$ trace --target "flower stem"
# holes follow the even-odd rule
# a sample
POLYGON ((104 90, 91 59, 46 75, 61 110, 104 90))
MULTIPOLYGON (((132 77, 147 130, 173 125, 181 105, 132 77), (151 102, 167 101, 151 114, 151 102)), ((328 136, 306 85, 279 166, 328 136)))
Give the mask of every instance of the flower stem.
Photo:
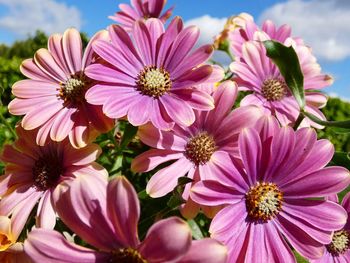
POLYGON ((301 111, 293 127, 294 130, 297 130, 302 121, 303 121, 304 117, 304 116, 302 112, 301 111))
POLYGON ((12 126, 8 123, 7 119, 3 116, 2 112, 0 110, 0 118, 1 122, 5 125, 12 134, 15 139, 17 138, 17 135, 15 131, 12 126))

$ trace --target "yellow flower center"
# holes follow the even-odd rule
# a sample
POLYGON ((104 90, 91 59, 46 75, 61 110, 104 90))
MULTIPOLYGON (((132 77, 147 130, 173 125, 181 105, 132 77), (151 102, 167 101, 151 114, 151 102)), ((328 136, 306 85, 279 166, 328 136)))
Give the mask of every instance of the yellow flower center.
POLYGON ((204 164, 209 161, 212 155, 215 151, 216 147, 213 137, 206 132, 202 132, 195 136, 190 139, 185 147, 186 153, 187 158, 197 165, 202 164, 204 164))
POLYGON ((281 211, 282 207, 283 198, 283 194, 278 188, 276 184, 272 183, 259 182, 246 193, 246 205, 249 217, 254 220, 259 221, 259 220, 263 221, 267 221, 273 218, 281 211))
POLYGON ((61 83, 61 87, 59 90, 59 97, 65 101, 66 102, 79 103, 85 101, 85 93, 87 90, 91 85, 91 80, 86 77, 85 75, 81 74, 77 74, 69 78, 65 83, 61 83))
POLYGON ((271 78, 264 81, 262 87, 262 93, 265 98, 269 101, 279 101, 283 99, 287 93, 288 87, 284 81, 280 79, 275 79, 271 78))
POLYGON ((347 231, 343 229, 344 230, 336 231, 334 234, 332 238, 332 242, 328 245, 326 246, 328 251, 332 254, 335 255, 343 254, 344 253, 349 249, 350 245, 350 233, 347 231))
POLYGON ((170 76, 168 72, 162 68, 158 68, 154 66, 150 66, 144 68, 140 73, 136 82, 137 88, 141 94, 156 98, 157 98, 163 95, 171 89, 172 83, 170 76))
POLYGON ((4 251, 8 249, 14 242, 15 241, 12 241, 11 237, 3 233, 0 233, 0 251, 4 251))
POLYGON ((111 262, 112 263, 148 263, 148 261, 142 258, 141 254, 136 250, 132 248, 123 248, 113 252, 113 256, 111 262))

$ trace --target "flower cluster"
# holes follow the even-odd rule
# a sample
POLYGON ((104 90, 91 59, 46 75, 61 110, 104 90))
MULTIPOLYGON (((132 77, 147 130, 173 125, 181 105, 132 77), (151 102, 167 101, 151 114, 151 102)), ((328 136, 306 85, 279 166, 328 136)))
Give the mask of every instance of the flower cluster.
POLYGON ((12 145, 5 145, 0 158, 5 164, 5 173, 0 179, 0 262, 64 262, 175 263, 296 262, 292 249, 313 262, 346 262, 350 260, 349 194, 340 205, 336 194, 350 186, 350 173, 346 168, 328 165, 334 154, 334 147, 329 140, 318 140, 315 128, 323 128, 320 124, 301 114, 307 112, 325 121, 320 109, 327 104, 327 97, 318 90, 332 84, 332 78, 322 72, 311 50, 300 38, 292 37, 290 28, 285 25, 278 28, 269 20, 260 29, 251 16, 245 13, 229 19, 222 34, 216 37, 215 43, 196 47, 200 32, 196 26, 184 27, 182 19, 177 17, 165 24, 171 15, 172 8, 162 13, 166 0, 131 0, 131 5, 119 4, 120 11, 110 18, 117 22, 93 36, 84 49, 78 30, 68 28, 63 35, 55 34, 48 39, 48 48, 38 50, 33 57, 22 62, 21 71, 28 78, 13 84, 12 92, 15 97, 8 107, 11 114, 24 116, 15 129, 19 138, 12 145), (115 140, 119 122, 127 122, 138 129, 135 139, 147 149, 133 159, 130 168, 135 176, 155 170, 145 185, 145 192, 152 198, 168 197, 178 199, 169 216, 161 210, 146 230, 140 218, 142 209, 137 191, 126 176, 108 174, 121 167, 114 167, 108 171, 97 162, 103 148, 92 142, 101 134, 110 133, 115 140), (301 109, 282 71, 266 54, 265 40, 275 40, 295 50, 304 79, 305 107, 301 109), (197 237, 193 241, 189 224, 201 212, 211 219, 208 237, 197 237), (208 63, 215 49, 222 49, 225 41, 228 53, 236 58, 227 69, 208 63), (236 99, 242 90, 250 93, 246 96, 236 99))

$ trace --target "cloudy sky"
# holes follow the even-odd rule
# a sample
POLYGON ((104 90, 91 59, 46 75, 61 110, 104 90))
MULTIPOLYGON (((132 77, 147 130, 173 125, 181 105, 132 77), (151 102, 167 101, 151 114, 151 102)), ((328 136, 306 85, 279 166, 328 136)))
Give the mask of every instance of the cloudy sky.
MULTIPOLYGON (((293 35, 302 37, 308 45, 312 47, 324 71, 332 75, 335 79, 334 85, 327 89, 328 93, 350 99, 350 0, 254 0, 246 1, 224 0, 168 0, 168 6, 176 6, 174 14, 183 17, 187 24, 197 24, 201 29, 201 43, 211 42, 212 36, 221 31, 227 17, 242 12, 247 12, 253 15, 256 21, 260 23, 266 19, 273 20, 277 25, 290 24, 293 30, 293 35)), ((90 35, 111 23, 107 17, 118 10, 118 4, 129 1, 112 0, 0 0, 0 42, 9 44, 17 39, 22 39, 40 29, 47 33, 62 32, 68 27, 73 26, 90 35)))

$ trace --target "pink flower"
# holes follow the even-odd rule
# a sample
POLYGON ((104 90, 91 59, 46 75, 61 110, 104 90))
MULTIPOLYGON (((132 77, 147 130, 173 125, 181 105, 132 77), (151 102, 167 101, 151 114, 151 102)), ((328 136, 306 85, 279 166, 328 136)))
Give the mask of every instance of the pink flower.
POLYGON ((61 141, 68 137, 72 145, 77 148, 85 146, 98 135, 98 132, 105 132, 112 128, 113 121, 104 116, 100 107, 87 103, 84 97, 85 92, 94 84, 94 81, 87 77, 84 72, 85 68, 94 61, 91 45, 93 41, 97 39, 106 38, 106 32, 102 31, 96 34, 91 40, 83 55, 82 48, 82 43, 79 32, 74 29, 67 29, 63 36, 56 34, 50 37, 48 43, 48 49, 41 49, 36 52, 33 59, 28 59, 23 62, 21 66, 21 72, 30 79, 23 80, 16 82, 13 86, 12 91, 16 97, 8 106, 11 114, 18 115, 25 115, 22 121, 22 126, 27 130, 40 128, 35 141, 40 145, 44 145, 50 138, 55 141, 61 141))
POLYGON ((159 18, 164 24, 172 14, 172 8, 168 9, 162 14, 161 14, 164 7, 167 1, 165 0, 131 0, 131 5, 125 4, 120 4, 119 7, 122 11, 116 12, 114 16, 109 16, 109 18, 121 24, 126 31, 131 31, 135 22, 139 20, 146 20, 150 18, 159 18))
POLYGON ((67 139, 59 143, 50 141, 44 146, 39 146, 35 143, 36 131, 25 131, 21 126, 17 126, 17 132, 19 139, 11 146, 6 144, 0 159, 6 163, 5 170, 5 175, 1 176, 0 181, 0 215, 13 215, 21 206, 21 215, 27 219, 30 213, 38 202, 37 217, 37 227, 54 228, 56 221, 56 215, 53 203, 55 198, 59 197, 58 191, 63 184, 80 176, 84 176, 88 174, 92 174, 97 177, 107 177, 107 172, 103 167, 94 162, 101 152, 100 146, 91 144, 81 149, 76 149, 71 146, 67 139))
POLYGON ((190 53, 199 36, 199 30, 195 27, 188 27, 184 29, 180 18, 175 18, 165 31, 161 21, 157 19, 150 19, 145 22, 140 21, 136 22, 130 37, 122 27, 115 25, 109 27, 111 43, 104 41, 96 41, 93 47, 95 51, 104 61, 89 66, 86 70, 86 74, 91 78, 101 82, 87 91, 86 98, 89 103, 96 105, 103 105, 103 112, 111 118, 117 119, 126 115, 130 123, 135 126, 143 125, 149 121, 159 129, 171 129, 175 123, 186 126, 191 125, 195 119, 194 109, 209 110, 214 107, 213 100, 211 96, 205 92, 191 87, 207 81, 213 71, 212 65, 201 65, 211 56, 213 49, 211 45, 205 45, 190 53))
MULTIPOLYGON (((350 212, 350 192, 344 198, 341 204, 347 212, 348 218, 346 225, 341 229, 335 231, 332 238, 332 242, 326 245, 325 248, 326 248, 323 257, 317 260, 312 260, 311 263, 331 263, 346 262, 350 262, 350 220, 349 216, 350 212)), ((337 195, 334 195, 329 198, 329 200, 338 203, 338 199, 337 195)))
MULTIPOLYGON (((296 100, 291 93, 276 65, 266 56, 266 50, 263 44, 253 41, 243 43, 241 60, 233 62, 230 66, 231 71, 238 75, 237 81, 241 89, 254 92, 246 96, 241 102, 241 106, 254 105, 264 108, 266 112, 276 116, 282 126, 289 125, 293 125, 299 116, 300 110, 296 100)), ((309 48, 303 45, 298 45, 291 39, 289 38, 283 43, 288 46, 293 46, 298 56, 304 76, 304 84, 306 105, 304 110, 315 115, 321 119, 326 120, 319 108, 325 107, 328 98, 323 94, 314 90, 326 87, 332 83, 332 78, 327 75, 321 74, 320 66, 316 63, 315 59, 310 52, 309 48)), ((323 127, 305 118, 301 126, 307 127, 311 125, 318 128, 323 127)))
MULTIPOLYGON (((225 167, 230 154, 238 158, 238 147, 237 142, 239 132, 245 127, 252 126, 263 115, 259 108, 253 106, 245 107, 241 107, 231 112, 238 91, 235 83, 231 81, 226 81, 221 84, 213 94, 216 107, 210 111, 195 111, 196 116, 196 120, 190 127, 183 127, 175 125, 173 129, 169 131, 161 131, 150 125, 140 127, 138 135, 143 143, 155 148, 148 151, 135 158, 132 164, 133 171, 142 172, 149 171, 161 164, 169 161, 176 160, 173 164, 163 168, 153 175, 147 185, 146 192, 153 197, 161 197, 172 191, 176 186, 179 178, 186 175, 195 181, 216 177, 221 175, 221 169, 225 167)), ((187 200, 191 184, 187 184, 184 194, 185 201, 187 200)))
POLYGON ((133 262, 144 263, 177 262, 188 263, 213 262, 208 260, 216 258, 215 262, 222 263, 226 261, 227 252, 224 246, 220 245, 217 241, 208 239, 192 242, 191 237, 191 231, 185 221, 176 217, 172 217, 158 221, 149 230, 144 240, 140 242, 137 231, 140 210, 137 193, 125 177, 117 177, 109 182, 98 177, 88 175, 89 179, 82 177, 70 183, 68 190, 62 189, 63 193, 56 204, 58 213, 65 224, 84 240, 98 250, 82 247, 68 242, 62 235, 55 231, 44 229, 36 229, 31 232, 25 242, 25 252, 36 262, 101 262, 133 262))
POLYGON ((342 167, 325 167, 332 158, 334 151, 333 145, 327 140, 317 140, 316 132, 310 128, 302 128, 295 132, 291 127, 280 128, 274 117, 270 116, 257 121, 256 129, 247 128, 242 131, 239 138, 239 148, 243 165, 237 163, 233 158, 231 162, 226 162, 221 177, 216 180, 207 180, 197 183, 191 190, 190 194, 192 199, 200 204, 209 206, 226 205, 214 218, 209 229, 212 237, 222 242, 229 248, 229 262, 261 262, 261 258, 266 262, 295 262, 294 256, 285 240, 303 256, 309 259, 316 259, 321 257, 325 250, 324 244, 329 244, 332 240, 333 231, 341 229, 347 221, 347 213, 339 204, 319 198, 339 192, 347 187, 350 182, 350 174, 348 170, 342 167))

